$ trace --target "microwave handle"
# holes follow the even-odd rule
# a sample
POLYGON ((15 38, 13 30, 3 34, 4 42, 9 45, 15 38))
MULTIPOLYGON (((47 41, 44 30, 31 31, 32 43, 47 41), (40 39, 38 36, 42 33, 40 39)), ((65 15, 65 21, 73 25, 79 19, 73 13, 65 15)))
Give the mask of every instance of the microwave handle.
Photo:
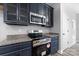
POLYGON ((46 25, 46 18, 43 18, 43 24, 46 25))

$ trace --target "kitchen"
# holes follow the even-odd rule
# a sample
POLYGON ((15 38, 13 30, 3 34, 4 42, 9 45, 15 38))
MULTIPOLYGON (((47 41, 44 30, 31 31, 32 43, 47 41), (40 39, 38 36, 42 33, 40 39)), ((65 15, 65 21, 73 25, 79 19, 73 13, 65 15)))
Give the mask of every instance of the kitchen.
POLYGON ((1 30, 0 31, 0 55, 17 56, 29 56, 36 55, 34 56, 39 55, 46 55, 46 53, 47 52, 49 55, 50 54, 57 53, 59 49, 59 41, 60 25, 60 4, 58 3, 44 4, 46 3, 38 4, 22 4, 16 3, 18 4, 10 4, 12 5, 6 4, 1 4, 0 7, 0 29, 3 29, 1 30), (34 48, 33 47, 33 39, 35 39, 40 42, 41 42, 41 40, 39 41, 39 39, 45 40, 46 39, 53 42, 53 43, 49 44, 49 43, 48 41, 48 44, 44 43, 46 44, 45 46, 44 44, 45 48, 42 52, 40 49, 42 48, 38 47, 38 49, 34 48), (31 39, 28 35, 28 33, 31 33, 32 36, 32 34, 37 36, 34 37, 38 37, 36 38, 32 38, 35 36, 31 37, 31 39), (53 45, 57 48, 53 50, 53 46, 51 49, 51 45, 53 45), (58 44, 56 45, 58 46, 54 45, 54 43, 53 40, 54 41, 56 40, 55 44, 58 44), (53 38, 57 37, 56 36, 58 37, 54 40, 53 39, 53 38), (51 52, 49 53, 48 52, 47 51, 49 50, 51 52), (47 45, 47 46, 49 49, 47 49, 46 46, 47 45), (44 11, 45 13, 45 14, 43 13, 44 11), (57 50, 56 51, 56 52, 53 51, 57 50), (52 51, 54 53, 51 53, 52 51), (42 14, 44 15, 39 15, 42 14), (35 20, 38 19, 40 20, 35 20), (33 51, 36 50, 35 52, 33 51), (49 17, 48 15, 49 13, 49 17), (49 11, 46 11, 47 10, 49 11), (40 53, 37 53, 38 52, 40 53))

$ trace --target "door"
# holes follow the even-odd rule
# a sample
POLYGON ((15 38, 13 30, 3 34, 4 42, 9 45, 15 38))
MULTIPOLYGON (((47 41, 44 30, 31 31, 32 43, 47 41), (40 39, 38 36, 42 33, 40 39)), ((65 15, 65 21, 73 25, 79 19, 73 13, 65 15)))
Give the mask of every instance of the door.
POLYGON ((68 36, 67 35, 68 38, 68 42, 66 43, 70 45, 67 47, 69 47, 76 42, 76 30, 75 25, 76 27, 75 20, 71 19, 69 19, 67 25, 68 23, 68 28, 67 32, 68 36))
POLYGON ((70 43, 73 43, 71 42, 76 43, 76 20, 72 19, 70 21, 70 32, 71 38, 72 38, 70 43))
POLYGON ((72 29, 73 37, 72 35, 73 41, 74 39, 76 43, 77 42, 76 39, 76 20, 72 20, 72 25, 73 31, 72 29))
POLYGON ((65 49, 72 46, 72 44, 74 44, 76 40, 75 41, 76 37, 76 34, 75 25, 74 21, 76 20, 73 21, 73 19, 65 19, 64 18, 63 23, 62 27, 63 25, 62 29, 63 27, 62 32, 62 42, 63 40, 62 44, 64 44, 63 49, 65 49))

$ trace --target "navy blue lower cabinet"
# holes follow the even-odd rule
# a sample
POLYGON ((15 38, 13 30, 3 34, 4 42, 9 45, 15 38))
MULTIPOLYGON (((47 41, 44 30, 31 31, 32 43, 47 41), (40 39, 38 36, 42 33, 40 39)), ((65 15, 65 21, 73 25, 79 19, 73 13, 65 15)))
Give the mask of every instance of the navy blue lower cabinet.
POLYGON ((52 37, 51 40, 51 54, 57 53, 57 52, 59 48, 59 41, 58 36, 54 36, 56 37, 52 37))
POLYGON ((12 44, 8 45, 0 46, 0 55, 1 55, 11 52, 16 51, 20 48, 18 48, 18 44, 12 44))
POLYGON ((24 42, 12 44, 3 46, 0 46, 0 55, 5 56, 31 56, 31 50, 32 44, 31 46, 31 41, 27 41, 29 42, 24 42))
POLYGON ((20 52, 20 56, 31 56, 31 47, 27 47, 29 48, 22 49, 20 52))

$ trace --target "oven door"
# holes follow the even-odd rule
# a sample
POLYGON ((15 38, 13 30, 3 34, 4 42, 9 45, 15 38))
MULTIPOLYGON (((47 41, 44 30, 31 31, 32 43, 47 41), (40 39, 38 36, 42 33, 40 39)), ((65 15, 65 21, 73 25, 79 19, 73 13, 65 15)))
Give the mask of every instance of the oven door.
POLYGON ((34 47, 33 48, 32 55, 35 56, 45 56, 50 54, 51 50, 50 51, 51 48, 50 43, 48 43, 34 47))

